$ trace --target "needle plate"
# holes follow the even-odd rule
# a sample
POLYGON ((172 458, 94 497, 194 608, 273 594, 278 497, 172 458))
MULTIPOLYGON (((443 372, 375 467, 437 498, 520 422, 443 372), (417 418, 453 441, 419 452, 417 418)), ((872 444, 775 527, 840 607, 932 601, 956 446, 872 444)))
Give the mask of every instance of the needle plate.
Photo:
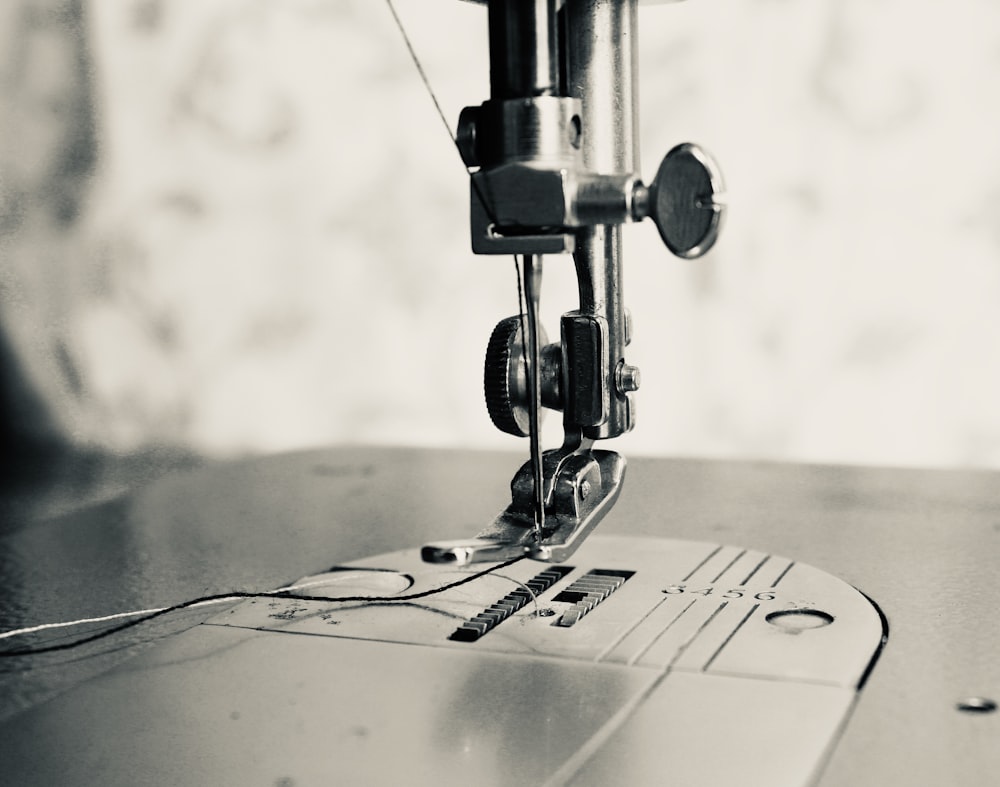
MULTIPOLYGON (((6 742, 17 784, 133 784, 137 774, 154 784, 203 784, 658 785, 807 785, 814 781, 834 744, 886 636, 883 619, 869 599, 842 581, 813 567, 753 550, 698 542, 592 536, 567 564, 555 565, 526 560, 447 591, 407 601, 335 603, 263 598, 244 602, 55 701, 24 714, 6 742), (60 757, 47 756, 38 740, 61 740, 60 757), (477 636, 453 636, 471 621, 478 621, 477 636)), ((311 578, 308 594, 409 596, 471 574, 421 562, 418 549, 364 559, 311 578)))

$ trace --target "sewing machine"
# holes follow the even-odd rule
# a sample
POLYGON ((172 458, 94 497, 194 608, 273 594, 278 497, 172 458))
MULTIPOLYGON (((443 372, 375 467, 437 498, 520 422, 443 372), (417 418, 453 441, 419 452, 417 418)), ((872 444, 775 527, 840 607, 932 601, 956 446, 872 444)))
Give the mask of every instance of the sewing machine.
MULTIPOLYGON (((218 614, 17 718, 3 730, 5 772, 18 784, 443 784, 655 785, 938 783, 958 770, 972 783, 990 770, 990 699, 973 693, 992 679, 979 668, 989 643, 967 634, 959 650, 977 668, 956 712, 949 703, 959 686, 930 677, 938 653, 953 653, 962 628, 945 620, 934 638, 920 626, 933 606, 944 619, 952 605, 909 568, 892 570, 907 538, 926 555, 962 554, 964 576, 987 577, 984 550, 966 547, 990 537, 989 503, 1000 504, 981 479, 659 460, 639 462, 624 496, 625 460, 593 444, 631 430, 639 373, 624 360, 631 329, 623 297, 622 227, 650 216, 671 252, 693 258, 712 247, 722 219, 721 178, 709 156, 690 144, 671 149, 648 187, 640 180, 635 131, 636 0, 492 0, 488 6, 491 80, 489 101, 463 111, 456 139, 470 176, 470 225, 474 252, 520 257, 524 313, 500 322, 489 341, 484 374, 488 413, 500 430, 528 437, 530 458, 512 478, 510 504, 476 537, 441 542, 485 512, 508 457, 450 455, 362 450, 304 455, 211 470, 132 503, 143 549, 215 538, 229 527, 252 544, 241 556, 264 555, 270 570, 336 554, 337 565, 299 580, 296 592, 352 600, 336 602, 280 597, 251 599, 218 614), (579 282, 580 307, 562 316, 558 342, 549 344, 537 317, 543 254, 572 254, 579 282), (915 510, 932 504, 963 513, 960 543, 934 541, 922 530, 897 531, 915 510), (542 451, 538 425, 543 406, 562 411, 565 440, 560 448, 542 451), (937 724, 894 753, 907 719, 931 703, 937 724), (893 655, 894 641, 880 606, 902 623, 899 638, 911 655, 893 655), (177 522, 198 521, 197 535, 170 539, 177 522), (803 560, 850 572, 849 582, 803 560), (737 536, 743 547, 714 542, 716 535, 737 536), (863 581, 872 600, 851 585, 863 581), (591 533, 603 518, 609 532, 591 533)), ((990 615, 999 591, 989 582, 961 618, 990 615)))
POLYGON ((455 140, 466 165, 476 170, 470 177, 470 218, 472 249, 478 254, 522 256, 524 312, 497 324, 486 351, 484 384, 487 407, 493 423, 503 432, 531 438, 531 457, 511 482, 512 503, 477 539, 427 545, 423 557, 430 562, 466 564, 527 554, 545 560, 565 561, 605 515, 620 494, 626 461, 615 452, 593 449, 594 441, 619 437, 636 424, 631 397, 640 384, 639 370, 624 360, 631 330, 624 300, 622 224, 650 217, 670 251, 686 259, 701 256, 715 243, 722 217, 721 178, 711 158, 693 144, 678 145, 667 154, 650 186, 640 181, 637 131, 637 7, 635 2, 496 2, 489 2, 490 100, 463 110, 455 140), (579 308, 562 316, 559 342, 548 344, 538 318, 543 254, 572 254, 578 280, 579 308), (561 448, 541 453, 539 442, 541 407, 562 411, 564 439, 561 448))

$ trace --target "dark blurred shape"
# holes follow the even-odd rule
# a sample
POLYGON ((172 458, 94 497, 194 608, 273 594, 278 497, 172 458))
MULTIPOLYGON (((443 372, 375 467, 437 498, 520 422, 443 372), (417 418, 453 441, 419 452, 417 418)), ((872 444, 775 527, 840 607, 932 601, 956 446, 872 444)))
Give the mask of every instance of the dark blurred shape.
POLYGON ((69 449, 43 400, 28 382, 21 365, 6 336, 0 331, 0 447, 0 487, 6 488, 39 476, 57 455, 69 449))
MULTIPOLYGON (((24 251, 64 238, 72 231, 82 210, 98 154, 93 91, 93 68, 86 23, 86 9, 82 0, 30 0, 7 12, 5 37, 14 45, 3 57, 8 78, 5 88, 6 113, 3 166, 8 180, 4 203, 0 205, 0 234, 14 240, 12 249, 23 258, 15 261, 12 275, 18 278, 18 265, 33 267, 39 263, 24 251), (48 57, 53 38, 68 57, 48 57), (14 165, 20 159, 43 162, 40 167, 14 165)), ((25 354, 38 349, 17 345, 8 329, 0 328, 0 483, 6 489, 48 476, 54 461, 71 451, 69 437, 62 432, 40 385, 48 385, 44 379, 34 381, 25 374, 25 354)), ((74 395, 82 395, 83 384, 63 346, 57 350, 57 369, 74 395)), ((65 308, 56 295, 54 303, 21 303, 18 309, 44 324, 50 317, 47 312, 65 308)), ((0 304, 0 326, 19 316, 0 304)), ((58 288, 61 267, 73 262, 64 258, 52 272, 53 287, 58 288)), ((63 257, 71 246, 55 245, 56 253, 63 257)))

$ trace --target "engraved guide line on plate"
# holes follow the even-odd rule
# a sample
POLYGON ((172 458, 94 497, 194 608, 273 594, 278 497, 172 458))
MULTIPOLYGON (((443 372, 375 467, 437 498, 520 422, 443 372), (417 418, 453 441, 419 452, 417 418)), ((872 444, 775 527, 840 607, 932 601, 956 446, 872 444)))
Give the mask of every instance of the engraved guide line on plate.
POLYGON ((714 584, 720 580, 746 553, 747 550, 744 549, 737 554, 711 582, 710 584, 714 584))
MULTIPOLYGON (((544 787, 553 787, 564 785, 579 771, 625 722, 633 713, 662 683, 669 673, 673 664, 684 651, 724 608, 728 602, 723 602, 687 641, 678 651, 674 658, 648 686, 644 691, 637 692, 630 700, 622 705, 595 734, 558 768, 554 774, 544 783, 544 787)), ((693 601, 688 604, 684 611, 694 605, 693 601)))
POLYGON ((751 608, 724 640, 704 665, 701 671, 706 672, 710 666, 736 634, 760 606, 760 604, 754 604, 751 608))
POLYGON ((692 569, 682 580, 682 582, 687 582, 704 566, 722 550, 722 545, 719 545, 692 569))
POLYGON ((794 566, 796 561, 790 561, 788 565, 775 580, 772 584, 772 588, 777 586, 794 566))
MULTIPOLYGON (((641 648, 626 661, 629 666, 633 665, 654 646, 681 617, 696 603, 697 599, 692 599, 689 603, 674 616, 667 625, 656 634, 645 646, 641 648)), ((667 601, 666 597, 656 606, 658 607, 667 601)))
POLYGON ((746 586, 762 567, 770 560, 771 556, 770 554, 766 554, 743 580, 740 586, 746 586))

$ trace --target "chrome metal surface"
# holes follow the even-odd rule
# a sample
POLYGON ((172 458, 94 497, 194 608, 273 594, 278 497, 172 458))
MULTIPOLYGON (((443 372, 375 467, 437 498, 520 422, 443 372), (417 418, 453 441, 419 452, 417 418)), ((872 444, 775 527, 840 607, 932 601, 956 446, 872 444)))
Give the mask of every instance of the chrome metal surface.
MULTIPOLYGON (((646 188, 639 179, 637 100, 638 58, 637 0, 532 0, 528 2, 497 0, 489 5, 491 82, 489 101, 462 111, 457 138, 466 164, 480 168, 472 176, 470 210, 473 251, 486 254, 573 253, 578 283, 579 308, 564 315, 561 325, 561 362, 548 364, 561 372, 560 398, 566 439, 605 440, 623 435, 636 425, 631 396, 639 388, 640 370, 626 362, 624 355, 630 336, 623 294, 622 224, 651 214, 669 248, 681 256, 698 256, 711 246, 718 231, 722 210, 713 202, 718 176, 707 157, 690 144, 669 152, 652 187, 646 188)), ((516 417, 524 402, 487 391, 491 417, 501 430, 523 435, 527 419, 538 491, 544 479, 538 478, 537 414, 539 397, 537 387, 525 397, 530 418, 516 417)), ((511 351, 506 353, 506 374, 488 357, 486 375, 508 394, 520 391, 511 351)), ((511 524, 491 533, 490 540, 509 538, 513 549, 522 548, 516 503, 497 520, 511 524)), ((537 523, 536 541, 545 542, 549 537, 537 523)), ((547 509, 536 505, 536 524, 547 509)), ((499 545, 491 544, 484 554, 492 554, 499 545)), ((427 555, 450 554, 432 548, 427 555)), ((572 448, 581 455, 590 448, 572 448)))
MULTIPOLYGON (((553 168, 580 166, 580 100, 569 97, 542 95, 489 102, 462 116, 464 124, 474 123, 475 130, 477 165, 487 167, 518 164, 532 164, 536 169, 545 164, 553 168)), ((532 220, 527 210, 509 215, 499 213, 498 217, 503 223, 533 227, 545 226, 547 204, 540 197, 535 200, 535 209, 542 212, 541 219, 532 220)), ((532 167, 513 168, 517 176, 528 178, 532 173, 532 167)), ((525 199, 514 206, 532 204, 525 199)), ((499 175, 493 175, 490 180, 499 183, 499 175)), ((563 221, 561 212, 558 223, 563 221)))
POLYGON ((491 99, 501 100, 528 96, 557 95, 560 87, 559 30, 556 14, 558 0, 493 0, 489 5, 491 99))
MULTIPOLYGON (((5 738, 5 775, 17 784, 278 784, 483 784, 488 785, 605 783, 660 784, 664 773, 677 774, 694 787, 745 783, 747 763, 711 755, 721 735, 753 745, 756 784, 805 786, 853 705, 856 691, 882 646, 883 622, 870 602, 844 583, 816 569, 768 554, 707 543, 618 537, 592 539, 575 555, 575 565, 554 570, 529 560, 414 603, 347 603, 272 599, 248 600, 62 699, 21 717, 5 738), (821 606, 836 621, 824 629, 774 636, 767 611, 800 609, 804 603, 821 606), (654 748, 647 741, 675 719, 700 716, 715 720, 660 740, 654 748), (60 741, 60 757, 38 742, 60 741), (753 716, 755 732, 742 728, 753 716), (473 633, 455 638, 456 627, 473 633), (808 708, 808 722, 795 717, 808 708)), ((332 596, 380 595, 388 600, 440 587, 456 577, 449 569, 429 571, 413 549, 359 560, 301 580, 312 592, 332 596)))
MULTIPOLYGON (((598 391, 603 403, 600 417, 580 424, 588 438, 595 439, 609 439, 626 433, 636 426, 629 396, 619 391, 615 384, 615 375, 618 364, 624 360, 625 342, 625 315, 623 285, 622 235, 620 226, 600 225, 583 230, 578 234, 574 256, 577 273, 580 302, 579 314, 593 318, 606 325, 606 346, 602 348, 600 365, 586 381, 581 379, 582 388, 567 389, 567 397, 598 391)), ((564 346, 564 366, 569 370, 582 361, 574 357, 575 346, 564 346)))
MULTIPOLYGON (((621 436, 635 426, 630 397, 639 387, 639 370, 623 359, 629 332, 624 304, 621 223, 638 218, 650 195, 638 180, 638 146, 636 140, 637 4, 636 0, 570 0, 560 6, 553 2, 515 3, 499 0, 489 5, 491 92, 489 101, 463 111, 458 136, 466 163, 480 168, 471 178, 471 220, 474 251, 482 253, 524 253, 526 260, 539 253, 573 252, 578 282, 579 308, 564 315, 561 324, 561 362, 548 364, 559 369, 565 445, 541 467, 537 437, 541 385, 528 374, 529 392, 522 398, 513 350, 501 352, 506 363, 493 361, 493 339, 487 363, 487 399, 492 419, 504 432, 524 433, 524 419, 516 417, 526 398, 531 446, 535 534, 525 535, 524 470, 512 481, 513 503, 477 539, 431 544, 423 553, 430 561, 469 562, 524 550, 551 560, 565 559, 603 516, 617 497, 625 462, 607 453, 591 453, 591 441, 621 436), (556 526, 546 527, 542 518, 555 516, 556 526)), ((538 345, 520 354, 536 358, 527 368, 542 366, 538 345)))
MULTIPOLYGON (((587 170, 606 175, 629 175, 639 172, 637 135, 638 121, 638 58, 637 3, 633 0, 575 0, 566 7, 568 35, 573 44, 569 53, 569 90, 583 105, 583 161, 587 170)), ((583 228, 578 234, 574 256, 579 286, 580 312, 597 317, 606 322, 608 329, 601 367, 592 383, 604 392, 605 410, 599 423, 582 424, 586 436, 592 439, 606 439, 624 434, 634 427, 634 419, 628 395, 619 391, 615 383, 616 370, 625 357, 625 318, 621 226, 608 224, 583 228)))
POLYGON ((434 542, 424 545, 421 550, 422 560, 428 563, 462 566, 478 563, 501 562, 531 554, 537 542, 537 535, 534 530, 528 531, 520 524, 510 535, 506 531, 496 538, 482 537, 434 542))
POLYGON ((603 174, 640 173, 638 135, 638 63, 637 0, 570 0, 566 6, 569 47, 569 95, 579 98, 583 106, 583 157, 588 170, 603 174))
MULTIPOLYGON (((995 472, 902 470, 639 458, 630 460, 629 487, 601 527, 601 535, 654 536, 740 544, 820 567, 877 599, 891 625, 891 637, 816 781, 816 787, 989 785, 1000 770, 1000 713, 961 712, 955 704, 970 697, 1000 697, 999 586, 994 582, 1000 488, 995 472)), ((264 588, 433 537, 489 518, 506 497, 494 482, 517 459, 510 454, 406 449, 340 448, 172 470, 156 457, 135 458, 111 477, 85 462, 61 470, 53 482, 4 489, 0 541, 0 630, 166 603, 234 588, 264 588)), ((442 668, 433 686, 413 686, 377 654, 406 645, 347 644, 331 659, 318 637, 295 637, 284 656, 265 665, 234 630, 213 627, 220 637, 233 634, 227 668, 211 668, 194 646, 169 637, 211 614, 211 609, 190 611, 66 653, 0 662, 0 755, 8 781, 45 759, 25 784, 86 784, 87 759, 103 750, 103 767, 132 780, 162 768, 200 768, 205 781, 224 784, 234 760, 278 776, 280 765, 298 761, 302 786, 332 737, 371 747, 373 738, 352 734, 336 703, 350 697, 369 697, 368 716, 380 715, 390 698, 423 693, 432 708, 392 719, 414 735, 404 752, 437 730, 434 741, 453 750, 485 740, 521 754, 529 741, 540 760, 573 747, 586 732, 552 722, 597 707, 614 714, 617 700, 609 699, 614 673, 582 666, 560 676, 488 662, 463 684, 458 672, 442 668), (470 728, 449 722, 446 685, 468 698, 484 683, 494 687, 489 705, 467 704, 470 728), (253 739, 251 706, 288 732, 281 746, 253 739), (110 669, 158 642, 170 648, 157 653, 156 684, 136 677, 149 654, 100 679, 110 669), (102 696, 128 682, 127 701, 103 700, 104 715, 57 704, 102 696), (29 755, 13 747, 30 710, 33 726, 47 713, 46 731, 35 736, 29 755), (120 724, 127 732, 90 750, 96 722, 120 724), (191 696, 222 710, 206 725, 185 705, 191 696), (525 734, 505 739, 495 723, 516 718, 525 734), (307 706, 314 708, 318 725, 296 726, 307 706), (158 733, 173 723, 188 724, 170 741, 158 733), (304 672, 316 673, 318 683, 300 686, 304 672)), ((692 690, 690 714, 670 714, 671 693, 648 733, 632 727, 634 767, 655 759, 665 739, 681 743, 700 729, 715 730, 712 756, 741 766, 742 784, 754 783, 755 770, 813 755, 791 744, 770 764, 760 757, 753 740, 820 723, 818 695, 781 715, 781 727, 759 723, 766 699, 738 691, 723 677, 703 676, 697 691, 714 691, 742 724, 735 736, 724 735, 710 706, 698 706, 692 690)), ((539 759, 498 760, 486 753, 482 770, 534 780, 539 759)), ((577 778, 603 777, 594 760, 577 778)), ((495 601, 517 585, 497 580, 495 601)), ((343 770, 342 783, 366 783, 363 777, 343 770)), ((398 753, 372 770, 410 760, 398 753)), ((473 649, 517 622, 508 619, 473 649)), ((424 777, 415 766, 406 776, 411 783, 424 777)), ((365 585, 365 594, 394 591, 365 585)), ((600 620, 601 607, 580 624, 600 620)), ((624 699, 634 690, 616 684, 624 699)), ((214 637, 204 650, 220 650, 214 637)), ((277 635, 245 632, 262 640, 277 635)))
POLYGON ((631 393, 639 390, 641 383, 641 376, 640 371, 637 367, 621 362, 616 371, 616 387, 620 394, 624 394, 631 393))
POLYGON ((502 560, 526 554, 538 560, 557 562, 567 560, 608 513, 621 492, 626 464, 623 457, 611 451, 592 450, 588 441, 575 444, 571 442, 559 449, 545 452, 542 464, 545 518, 542 530, 535 528, 536 483, 535 468, 529 460, 512 480, 512 503, 473 539, 433 542, 423 547, 422 556, 428 562, 461 565, 502 560))

